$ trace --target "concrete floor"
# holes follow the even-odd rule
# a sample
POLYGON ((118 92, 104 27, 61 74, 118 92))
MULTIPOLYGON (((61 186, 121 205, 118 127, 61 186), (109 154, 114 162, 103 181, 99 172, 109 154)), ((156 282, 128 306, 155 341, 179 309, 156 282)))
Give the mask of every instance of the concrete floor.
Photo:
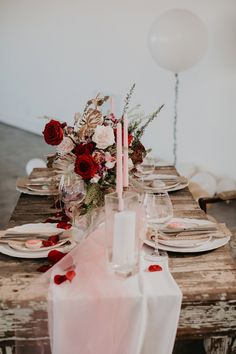
POLYGON ((43 138, 34 134, 15 128, 0 123, 0 197, 0 209, 1 213, 0 224, 0 229, 5 227, 10 217, 18 198, 19 194, 15 189, 15 185, 17 177, 26 175, 25 165, 31 158, 38 158, 45 159, 44 157, 50 152, 50 148, 43 140, 43 138))
MULTIPOLYGON (((15 189, 15 183, 17 177, 26 175, 25 166, 28 160, 35 158, 44 158, 50 151, 50 147, 44 142, 42 137, 5 125, 0 123, 0 196, 1 194, 0 205, 1 216, 0 223, 0 229, 3 229, 6 225, 10 217, 18 198, 19 194, 15 189)), ((219 222, 226 222, 229 227, 236 233, 236 201, 229 204, 221 203, 209 207, 208 212, 209 214, 214 216, 219 222)), ((187 342, 177 342, 173 354, 204 354, 205 352, 201 341, 189 341, 187 342)), ((236 243, 234 238, 231 245, 235 257, 236 255, 236 243)))

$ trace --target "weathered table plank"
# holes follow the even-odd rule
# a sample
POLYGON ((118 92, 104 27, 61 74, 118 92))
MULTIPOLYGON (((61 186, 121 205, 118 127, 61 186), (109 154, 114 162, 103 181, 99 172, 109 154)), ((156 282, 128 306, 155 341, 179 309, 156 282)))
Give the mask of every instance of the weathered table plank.
MULTIPOLYGON (((230 254, 228 245, 216 250, 199 254, 188 254, 184 255, 171 253, 169 263, 172 274, 183 292, 183 299, 177 336, 178 339, 199 338, 205 338, 213 336, 234 336, 236 331, 236 264, 230 254)), ((45 331, 42 335, 47 336, 47 305, 46 300, 32 299, 20 304, 16 300, 16 295, 40 276, 35 269, 47 261, 43 260, 27 260, 11 258, 0 254, 0 342, 5 343, 14 339, 16 331, 19 337, 27 339, 35 337, 35 328, 38 328, 38 321, 42 321, 42 327, 45 331)), ((19 225, 30 222, 41 222, 56 211, 52 208, 53 199, 49 197, 44 197, 21 195, 10 221, 9 226, 19 225)), ((206 218, 205 214, 194 200, 188 189, 171 193, 175 216, 198 218, 206 218)), ((164 173, 175 173, 173 166, 159 170, 164 173)))

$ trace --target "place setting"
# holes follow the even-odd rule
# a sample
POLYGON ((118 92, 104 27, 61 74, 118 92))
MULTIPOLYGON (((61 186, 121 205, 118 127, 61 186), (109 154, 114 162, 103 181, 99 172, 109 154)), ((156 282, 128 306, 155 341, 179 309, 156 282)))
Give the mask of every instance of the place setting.
POLYGON ((33 178, 30 176, 28 177, 19 177, 16 182, 16 190, 22 193, 32 195, 41 195, 43 196, 58 195, 58 183, 55 177, 50 177, 33 178))
POLYGON ((165 174, 155 173, 156 165, 155 159, 149 154, 143 159, 142 163, 136 165, 135 171, 133 171, 132 183, 140 190, 147 192, 152 192, 154 193, 160 190, 165 190, 171 192, 177 191, 183 189, 187 187, 189 183, 187 178, 183 176, 176 175, 170 174, 165 174))
POLYGON ((58 228, 55 223, 35 223, 33 224, 26 224, 8 229, 0 232, 0 253, 17 258, 47 258, 48 252, 54 249, 64 252, 70 252, 77 244, 73 237, 73 229, 67 230, 63 228, 58 228))
POLYGON ((155 234, 152 229, 148 230, 146 239, 144 241, 145 244, 151 247, 155 247, 155 242, 157 243, 160 250, 179 253, 191 253, 204 252, 216 249, 228 243, 230 239, 231 234, 224 224, 221 224, 202 219, 174 218, 165 227, 161 227, 160 226, 156 242, 155 239, 155 234))

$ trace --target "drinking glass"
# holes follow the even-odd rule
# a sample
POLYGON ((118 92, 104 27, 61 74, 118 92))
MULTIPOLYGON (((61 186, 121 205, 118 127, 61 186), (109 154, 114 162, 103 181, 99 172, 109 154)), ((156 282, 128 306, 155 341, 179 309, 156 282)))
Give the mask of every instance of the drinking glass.
POLYGON ((155 169, 155 162, 154 158, 150 155, 148 155, 143 159, 142 163, 137 165, 136 167, 138 172, 140 172, 142 178, 146 175, 153 173, 155 169))
POLYGON ((143 191, 145 190, 144 179, 145 175, 148 175, 153 173, 155 169, 155 162, 154 158, 150 155, 145 155, 147 156, 143 159, 142 163, 137 165, 136 168, 137 170, 140 174, 141 182, 143 191))
POLYGON ((143 203, 146 214, 148 226, 154 231, 154 250, 151 255, 146 255, 145 259, 152 260, 157 260, 163 255, 158 252, 158 236, 160 229, 166 225, 170 221, 173 216, 173 207, 169 196, 166 191, 159 191, 154 194, 150 193, 146 193, 144 197, 143 203))
POLYGON ((73 219, 73 211, 74 207, 82 202, 85 197, 86 193, 84 182, 81 177, 77 175, 73 172, 71 172, 62 176, 59 186, 59 194, 61 202, 63 202, 66 215, 72 219, 73 219))

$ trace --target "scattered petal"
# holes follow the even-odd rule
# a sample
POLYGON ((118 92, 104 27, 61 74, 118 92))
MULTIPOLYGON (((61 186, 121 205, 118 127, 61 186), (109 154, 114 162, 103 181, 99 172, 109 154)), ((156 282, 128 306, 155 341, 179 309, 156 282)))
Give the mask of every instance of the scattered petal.
POLYGON ((56 245, 59 241, 59 236, 57 235, 53 235, 49 237, 48 240, 49 241, 50 241, 54 244, 52 245, 56 245))
POLYGON ((43 240, 42 242, 42 246, 45 247, 49 247, 54 246, 54 243, 52 241, 48 240, 43 240))
POLYGON ((71 282, 75 276, 76 274, 77 273, 73 270, 70 270, 66 272, 66 276, 67 280, 69 280, 71 282))
POLYGON ((54 283, 58 285, 59 285, 67 280, 66 275, 58 275, 60 274, 54 276, 54 283))
POLYGON ((71 228, 73 226, 69 223, 64 221, 61 221, 57 224, 57 228, 61 228, 67 230, 71 228))
POLYGON ((155 265, 151 265, 148 267, 148 271, 151 272, 162 271, 162 267, 160 265, 154 264, 155 265))
POLYGON ((67 253, 64 253, 57 250, 51 250, 48 254, 48 260, 54 264, 61 260, 67 253))

